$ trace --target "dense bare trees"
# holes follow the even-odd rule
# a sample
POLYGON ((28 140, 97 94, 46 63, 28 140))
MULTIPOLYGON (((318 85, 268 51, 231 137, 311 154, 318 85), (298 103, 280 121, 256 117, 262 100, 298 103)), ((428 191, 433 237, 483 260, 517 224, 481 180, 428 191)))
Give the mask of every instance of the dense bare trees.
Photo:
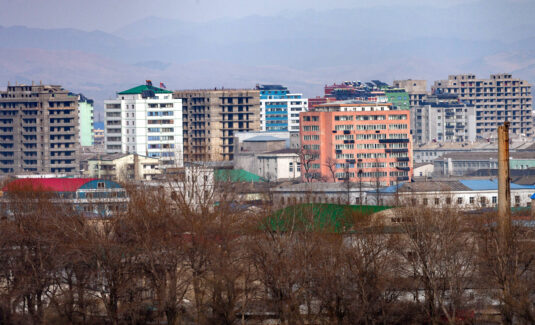
POLYGON ((20 189, 2 198, 0 237, 0 323, 129 324, 159 323, 176 324, 255 324, 271 319, 282 324, 336 324, 467 323, 476 321, 476 311, 494 311, 504 323, 534 323, 535 317, 533 289, 535 285, 533 234, 530 222, 517 224, 506 246, 500 245, 493 216, 464 215, 455 210, 420 207, 396 208, 391 220, 372 218, 344 208, 337 213, 336 220, 326 219, 328 205, 304 204, 274 212, 271 206, 248 206, 238 194, 239 184, 210 182, 200 170, 190 175, 183 175, 159 186, 129 188, 130 203, 127 210, 107 219, 89 219, 63 204, 59 205, 51 194, 20 189), (345 227, 338 227, 343 218, 345 227))

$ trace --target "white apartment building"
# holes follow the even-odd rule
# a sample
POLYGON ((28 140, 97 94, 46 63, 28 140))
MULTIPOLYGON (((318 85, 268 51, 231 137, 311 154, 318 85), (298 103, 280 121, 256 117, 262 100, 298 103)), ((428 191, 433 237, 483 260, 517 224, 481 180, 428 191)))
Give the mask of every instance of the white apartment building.
POLYGON ((291 94, 286 87, 278 85, 262 85, 256 87, 260 91, 261 125, 262 131, 279 132, 283 131, 299 132, 299 113, 308 111, 308 99, 302 97, 302 94, 291 94))
POLYGON ((106 153, 134 153, 153 158, 159 158, 163 166, 183 167, 183 135, 182 112, 182 99, 173 99, 171 91, 152 86, 149 80, 146 85, 141 85, 118 93, 116 100, 104 100, 105 112, 105 143, 106 153))

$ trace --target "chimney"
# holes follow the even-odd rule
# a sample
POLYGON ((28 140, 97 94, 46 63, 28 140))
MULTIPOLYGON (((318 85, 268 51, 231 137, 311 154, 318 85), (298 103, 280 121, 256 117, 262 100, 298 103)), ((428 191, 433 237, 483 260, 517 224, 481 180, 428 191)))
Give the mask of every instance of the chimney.
POLYGON ((137 181, 141 179, 140 174, 140 168, 139 157, 137 153, 134 153, 134 181, 135 179, 137 181))
POLYGON ((505 120, 504 124, 498 127, 498 215, 500 231, 504 243, 506 243, 508 238, 509 238, 511 226, 511 203, 510 184, 509 161, 509 122, 505 120))

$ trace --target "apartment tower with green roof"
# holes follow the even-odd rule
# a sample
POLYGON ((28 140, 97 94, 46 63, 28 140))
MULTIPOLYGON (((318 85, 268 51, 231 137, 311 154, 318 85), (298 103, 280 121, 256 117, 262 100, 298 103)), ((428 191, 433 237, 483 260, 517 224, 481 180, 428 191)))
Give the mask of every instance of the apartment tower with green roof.
POLYGON ((171 91, 153 86, 149 79, 145 84, 117 93, 116 99, 104 101, 105 111, 105 147, 107 153, 133 153, 154 158, 159 158, 163 167, 183 167, 183 134, 182 111, 182 100, 173 98, 171 91))

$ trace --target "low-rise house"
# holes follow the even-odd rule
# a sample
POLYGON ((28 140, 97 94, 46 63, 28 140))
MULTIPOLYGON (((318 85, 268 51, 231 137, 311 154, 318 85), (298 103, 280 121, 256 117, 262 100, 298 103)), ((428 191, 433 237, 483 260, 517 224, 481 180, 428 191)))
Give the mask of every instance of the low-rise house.
POLYGON ((116 154, 98 155, 92 158, 88 159, 88 166, 86 174, 88 177, 92 177, 125 182, 123 181, 138 180, 150 180, 161 173, 159 158, 154 158, 133 154, 124 154, 118 153, 116 154))
MULTIPOLYGON (((368 204, 373 204, 396 205, 427 206, 433 208, 455 207, 461 210, 474 210, 484 208, 496 208, 498 203, 498 183, 497 179, 463 179, 451 181, 425 181, 405 183, 380 189, 379 196, 374 192, 367 192, 368 204)), ((535 186, 531 185, 523 185, 511 183, 511 203, 512 207, 531 207, 531 196, 535 191, 535 186)))

